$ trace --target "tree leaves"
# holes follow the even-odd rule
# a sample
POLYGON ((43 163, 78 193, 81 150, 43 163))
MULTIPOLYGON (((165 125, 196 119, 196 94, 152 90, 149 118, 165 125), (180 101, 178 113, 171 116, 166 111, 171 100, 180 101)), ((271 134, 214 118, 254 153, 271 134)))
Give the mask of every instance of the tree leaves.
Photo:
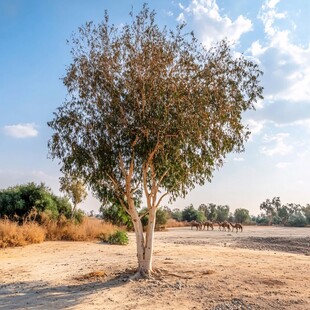
POLYGON ((162 188, 172 199, 184 195, 196 185, 211 180, 214 169, 221 166, 227 153, 234 151, 239 152, 244 149, 244 143, 248 137, 248 131, 241 122, 242 113, 247 110, 253 108, 253 103, 263 95, 259 79, 262 74, 257 65, 242 57, 236 59, 232 56, 227 42, 222 41, 209 50, 203 48, 192 33, 185 33, 184 25, 177 27, 175 31, 159 28, 155 21, 156 14, 145 5, 137 17, 132 14, 132 23, 117 28, 109 23, 108 14, 100 25, 88 23, 79 29, 79 33, 71 39, 73 59, 63 80, 68 92, 67 99, 54 115, 54 119, 48 123, 55 133, 49 143, 50 155, 62 161, 62 171, 80 175, 102 200, 117 196, 126 204, 126 176, 133 166, 133 172, 130 182, 131 189, 140 188, 138 191, 130 190, 133 199, 140 198, 143 188, 146 194, 154 195, 154 189, 162 188))

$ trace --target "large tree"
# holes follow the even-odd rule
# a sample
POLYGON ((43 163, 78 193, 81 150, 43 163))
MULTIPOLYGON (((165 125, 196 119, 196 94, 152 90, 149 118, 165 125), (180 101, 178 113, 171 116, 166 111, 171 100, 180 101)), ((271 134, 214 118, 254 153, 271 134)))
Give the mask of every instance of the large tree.
POLYGON ((77 175, 85 181, 100 200, 104 201, 117 198, 132 219, 136 236, 138 264, 138 275, 151 275, 155 217, 156 211, 164 197, 169 195, 170 199, 185 195, 198 184, 202 185, 211 179, 214 170, 221 166, 226 153, 243 151, 245 142, 249 135, 249 130, 241 121, 242 113, 253 107, 253 103, 263 95, 259 80, 261 73, 257 65, 243 57, 234 58, 227 43, 222 41, 208 51, 198 42, 193 33, 186 33, 183 25, 178 25, 174 31, 159 27, 155 20, 156 14, 145 5, 136 16, 131 12, 131 23, 116 27, 110 23, 107 12, 101 24, 86 23, 72 39, 72 61, 63 80, 68 92, 66 100, 58 109, 49 125, 54 131, 49 147, 52 158, 59 158, 62 164, 61 170, 65 173, 77 175), (134 202, 143 195, 146 202, 149 221, 144 235, 139 213, 134 202))

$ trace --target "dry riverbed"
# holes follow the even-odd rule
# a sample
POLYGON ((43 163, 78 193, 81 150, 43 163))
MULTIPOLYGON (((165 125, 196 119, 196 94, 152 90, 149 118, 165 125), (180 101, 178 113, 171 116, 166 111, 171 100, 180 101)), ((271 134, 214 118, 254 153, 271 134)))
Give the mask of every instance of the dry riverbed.
POLYGON ((131 282, 127 281, 136 266, 135 241, 131 233, 129 246, 118 246, 92 242, 51 242, 10 249, 0 249, 0 309, 123 309, 249 309, 310 309, 310 228, 252 227, 246 227, 242 233, 222 232, 216 227, 214 231, 198 231, 185 227, 155 233, 154 266, 158 274, 154 279, 131 282))

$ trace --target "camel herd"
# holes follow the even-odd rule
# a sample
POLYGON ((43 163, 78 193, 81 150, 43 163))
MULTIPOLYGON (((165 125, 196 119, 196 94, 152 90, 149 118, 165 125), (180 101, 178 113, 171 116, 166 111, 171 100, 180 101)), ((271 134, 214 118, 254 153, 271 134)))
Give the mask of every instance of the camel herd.
POLYGON ((214 221, 216 222, 208 221, 201 222, 195 221, 194 220, 190 222, 191 228, 196 227, 197 230, 205 230, 206 226, 208 231, 210 229, 214 230, 214 225, 217 224, 219 228, 219 230, 226 231, 234 231, 235 228, 237 234, 238 231, 243 231, 243 227, 242 224, 238 223, 232 223, 225 220, 224 222, 214 221))

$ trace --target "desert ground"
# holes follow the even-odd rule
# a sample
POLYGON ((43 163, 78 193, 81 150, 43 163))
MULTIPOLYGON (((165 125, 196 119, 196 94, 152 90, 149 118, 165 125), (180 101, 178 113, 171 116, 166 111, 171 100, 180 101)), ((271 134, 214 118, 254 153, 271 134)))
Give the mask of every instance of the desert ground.
POLYGON ((239 233, 219 231, 217 227, 212 231, 197 231, 187 227, 169 229, 155 234, 154 259, 154 268, 157 272, 153 279, 134 281, 128 280, 136 268, 136 257, 135 236, 130 232, 130 241, 128 246, 119 246, 96 242, 47 242, 16 248, 0 249, 0 309, 165 309, 310 309, 310 228, 258 227, 245 227, 244 231, 239 233))

